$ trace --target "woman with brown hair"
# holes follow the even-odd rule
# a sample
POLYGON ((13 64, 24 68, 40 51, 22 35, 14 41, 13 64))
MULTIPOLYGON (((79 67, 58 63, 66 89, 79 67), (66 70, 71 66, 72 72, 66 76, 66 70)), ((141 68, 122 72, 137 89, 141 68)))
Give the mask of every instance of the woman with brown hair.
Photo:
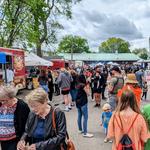
POLYGON ((102 82, 102 78, 99 72, 96 72, 93 82, 94 87, 93 88, 94 97, 96 105, 95 103, 95 107, 100 107, 101 101, 101 94, 102 82))
POLYGON ((107 138, 110 139, 114 139, 113 147, 112 148, 113 150, 117 150, 119 145, 120 141, 125 133, 127 133, 127 134, 132 141, 132 142, 134 145, 136 150, 141 150, 143 149, 143 145, 147 140, 150 135, 149 135, 145 120, 144 119, 140 112, 140 110, 137 104, 136 99, 134 93, 130 90, 127 89, 123 91, 117 108, 115 112, 110 120, 108 129, 108 133, 107 138))

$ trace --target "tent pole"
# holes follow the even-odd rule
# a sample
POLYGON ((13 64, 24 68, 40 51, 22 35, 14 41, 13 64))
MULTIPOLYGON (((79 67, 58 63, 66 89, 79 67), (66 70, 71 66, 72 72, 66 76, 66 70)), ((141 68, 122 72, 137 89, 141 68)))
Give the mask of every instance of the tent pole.
POLYGON ((6 68, 6 64, 4 64, 5 77, 5 82, 7 85, 7 73, 6 68))

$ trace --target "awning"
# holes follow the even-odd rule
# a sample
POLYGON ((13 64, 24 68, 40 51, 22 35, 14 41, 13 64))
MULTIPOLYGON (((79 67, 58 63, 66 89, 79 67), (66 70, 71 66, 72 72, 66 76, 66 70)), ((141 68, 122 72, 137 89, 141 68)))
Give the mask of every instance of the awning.
POLYGON ((26 52, 25 55, 25 66, 53 66, 53 63, 50 61, 48 61, 40 57, 33 53, 26 52))
POLYGON ((5 64, 6 62, 6 54, 2 52, 0 52, 0 62, 1 64, 5 64))

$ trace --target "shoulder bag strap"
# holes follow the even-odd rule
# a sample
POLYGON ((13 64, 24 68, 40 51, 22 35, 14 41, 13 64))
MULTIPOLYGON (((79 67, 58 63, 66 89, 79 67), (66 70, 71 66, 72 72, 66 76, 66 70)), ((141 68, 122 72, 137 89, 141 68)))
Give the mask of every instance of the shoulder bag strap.
POLYGON ((56 127, 56 122, 55 117, 56 119, 55 114, 55 112, 56 108, 52 108, 52 127, 55 132, 55 134, 57 134, 56 127))
MULTIPOLYGON (((114 117, 117 123, 118 126, 122 131, 123 129, 121 120, 120 123, 121 121, 121 126, 118 121, 118 120, 114 114, 114 117)), ((119 120, 121 119, 119 114, 119 120)))
MULTIPOLYGON (((115 116, 117 123, 117 124, 122 131, 124 132, 123 128, 123 124, 119 113, 119 121, 120 119, 121 126, 120 126, 118 121, 116 117, 115 116)), ((138 116, 138 114, 137 114, 132 123, 130 127, 127 132, 127 134, 128 134, 133 126, 133 125, 136 120, 138 116)))
POLYGON ((136 120, 138 116, 138 114, 136 114, 136 116, 133 121, 130 127, 127 132, 127 135, 129 133, 134 124, 134 123, 136 120))
MULTIPOLYGON (((54 130, 56 135, 57 135, 56 122, 55 117, 56 119, 55 114, 55 110, 58 108, 53 108, 55 109, 51 108, 53 109, 52 112, 52 124, 53 130, 54 130)), ((67 140, 69 140, 69 135, 67 131, 66 134, 67 140)))
POLYGON ((115 83, 113 87, 112 91, 113 93, 115 89, 117 84, 118 84, 119 79, 120 78, 116 77, 117 81, 115 83))

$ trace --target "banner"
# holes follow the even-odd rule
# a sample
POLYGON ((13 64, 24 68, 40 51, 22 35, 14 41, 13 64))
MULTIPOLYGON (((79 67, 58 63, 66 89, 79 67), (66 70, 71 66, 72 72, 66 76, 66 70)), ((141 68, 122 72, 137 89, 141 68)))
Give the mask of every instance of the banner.
POLYGON ((0 52, 0 63, 5 64, 6 62, 6 54, 2 52, 0 52))

